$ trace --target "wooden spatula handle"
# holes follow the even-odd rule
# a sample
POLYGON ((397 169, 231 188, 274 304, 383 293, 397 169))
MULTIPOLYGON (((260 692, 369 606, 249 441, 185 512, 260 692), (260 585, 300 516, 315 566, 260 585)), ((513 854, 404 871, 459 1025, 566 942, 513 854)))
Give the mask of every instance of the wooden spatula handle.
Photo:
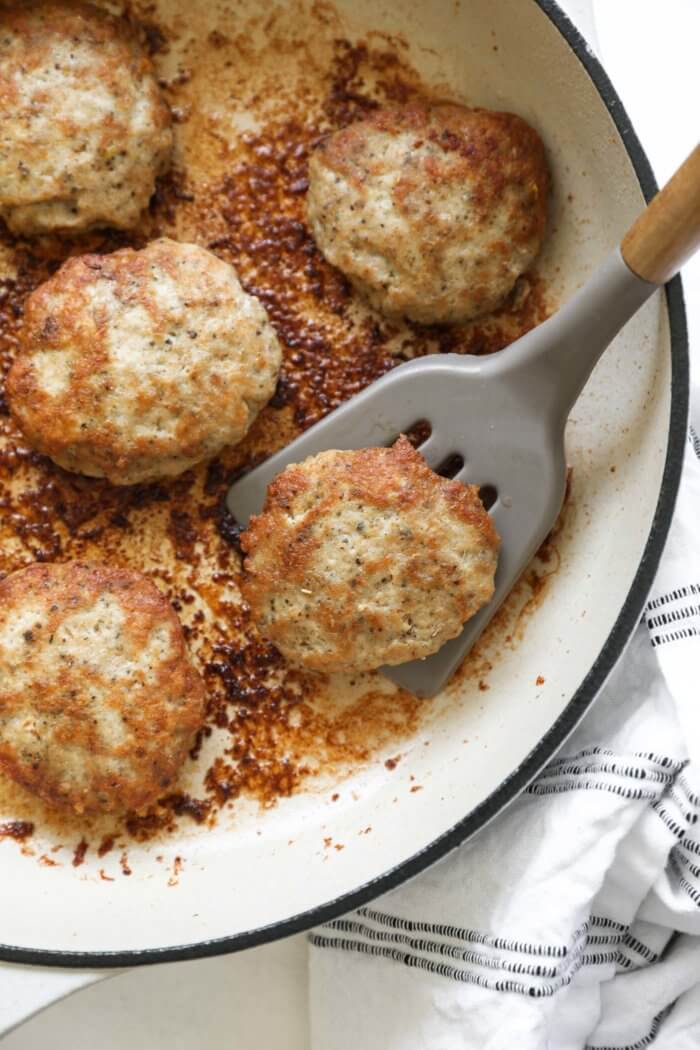
POLYGON ((663 284, 673 276, 700 245, 700 148, 699 144, 635 222, 622 241, 621 252, 629 268, 642 279, 654 284, 663 284))

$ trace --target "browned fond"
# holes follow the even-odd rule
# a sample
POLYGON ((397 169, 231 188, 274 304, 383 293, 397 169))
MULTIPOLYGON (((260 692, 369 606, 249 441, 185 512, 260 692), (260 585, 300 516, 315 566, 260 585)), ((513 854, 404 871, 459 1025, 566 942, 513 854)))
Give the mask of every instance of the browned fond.
MULTIPOLYGON (((266 805, 303 788, 318 771, 337 779, 416 733, 430 707, 378 676, 359 677, 349 695, 343 682, 295 670, 258 634, 240 597, 239 525, 225 511, 225 496, 232 479, 407 357, 441 351, 481 354, 499 350, 544 319, 549 309, 546 282, 531 271, 497 315, 451 328, 386 323, 369 311, 317 249, 305 221, 306 159, 322 136, 391 103, 430 94, 432 87, 421 81, 399 40, 348 40, 342 26, 291 0, 283 29, 271 25, 259 49, 234 4, 150 3, 140 8, 158 49, 153 59, 178 122, 174 128, 180 171, 162 180, 137 235, 99 234, 28 245, 0 229, 0 374, 4 376, 19 353, 22 312, 30 293, 71 255, 143 246, 144 240, 164 235, 204 245, 235 266, 245 290, 261 298, 282 345, 284 363, 277 392, 241 445, 173 480, 127 487, 69 474, 29 449, 0 396, 0 573, 8 573, 35 560, 77 559, 132 566, 155 578, 181 616, 194 663, 206 683, 206 725, 182 783, 194 802, 173 791, 146 815, 109 828, 112 834, 146 838, 184 819, 214 819, 219 809, 246 795, 266 805), (220 114, 243 119, 252 113, 257 127, 235 135, 220 114), (175 6, 187 13, 180 23, 169 15, 175 6), (188 42, 182 59, 174 54, 181 40, 188 42)), ((4 785, 2 803, 7 814, 45 826, 47 813, 4 785)), ((108 832, 80 825, 91 844, 108 832)))

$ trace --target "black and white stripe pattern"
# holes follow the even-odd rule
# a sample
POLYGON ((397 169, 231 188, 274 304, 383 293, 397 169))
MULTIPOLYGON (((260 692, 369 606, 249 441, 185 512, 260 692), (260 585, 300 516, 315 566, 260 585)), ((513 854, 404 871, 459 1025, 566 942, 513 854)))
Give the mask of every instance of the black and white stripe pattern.
POLYGON ((679 840, 683 839, 690 828, 696 824, 700 815, 700 797, 691 790, 685 778, 681 773, 666 794, 654 804, 653 809, 664 823, 679 840))
POLYGON ((652 646, 656 647, 689 638, 700 637, 700 582, 690 582, 680 587, 675 588, 656 597, 648 602, 645 615, 652 646))
POLYGON ((641 1038, 633 1043, 609 1045, 591 1044, 586 1043, 585 1050, 643 1050, 651 1044, 655 1038, 663 1021, 669 1014, 674 1004, 671 1004, 654 1017, 649 1031, 641 1038))
POLYGON ((680 641, 691 638, 700 637, 700 629, 694 625, 667 632, 661 635, 654 636, 652 639, 652 644, 654 647, 672 642, 680 641))
POLYGON ((632 971, 652 964, 659 960, 659 954, 628 931, 618 951, 616 965, 618 970, 632 971))
POLYGON ((678 841, 670 853, 667 868, 667 875, 671 883, 686 896, 693 905, 700 908, 700 840, 691 834, 691 830, 697 825, 700 818, 700 797, 692 791, 682 773, 666 795, 653 806, 654 811, 673 834, 678 841))
MULTIPOLYGON (((675 609, 647 617, 647 624, 650 630, 675 624, 680 624, 684 620, 700 615, 700 604, 689 604, 680 609, 675 609)), ((688 588, 683 588, 683 590, 688 590, 688 588)))
POLYGON ((700 596, 700 584, 696 583, 689 584, 669 591, 651 600, 647 604, 647 614, 648 614, 673 602, 692 596, 700 596))
POLYGON ((685 859, 683 855, 674 850, 669 860, 669 874, 677 887, 684 893, 694 905, 700 909, 700 869, 689 863, 684 864, 685 859))
MULTIPOLYGON (((486 989, 512 992, 537 998, 550 996, 569 984, 581 967, 610 967, 629 972, 654 963, 659 954, 615 918, 594 915, 575 932, 567 944, 529 942, 454 925, 411 920, 376 908, 366 907, 311 934, 310 939, 315 947, 343 950, 381 958, 486 989)), ((700 841, 687 834, 700 818, 700 796, 693 792, 683 774, 686 761, 651 752, 618 753, 610 749, 590 747, 552 761, 529 789, 530 794, 541 795, 570 791, 607 790, 631 800, 644 800, 678 841, 670 853, 668 873, 687 897, 700 908, 700 841)))
POLYGON ((575 754, 557 759, 548 765, 527 791, 532 795, 549 795, 575 790, 592 790, 607 791, 628 799, 655 802, 660 800, 684 766, 684 762, 666 756, 649 753, 637 753, 625 754, 598 747, 591 747, 575 754))
POLYGON ((582 960, 582 966, 614 966, 616 970, 630 972, 654 963, 660 957, 657 952, 632 933, 629 927, 608 917, 593 916, 590 921, 585 951, 582 960))
POLYGON ((606 916, 595 916, 576 930, 568 944, 536 943, 490 935, 483 932, 454 926, 411 920, 367 906, 346 918, 333 921, 309 936, 314 947, 347 951, 384 959, 464 983, 495 991, 506 991, 537 998, 550 997, 568 985, 581 967, 606 966, 630 971, 652 963, 658 958, 657 953, 632 934, 627 926, 606 916))
POLYGON ((700 820, 700 796, 692 791, 683 774, 687 762, 652 753, 619 754, 607 749, 593 747, 551 762, 528 790, 530 794, 545 795, 582 790, 603 790, 631 800, 650 801, 652 810, 679 842, 670 853, 668 875, 694 904, 700 907, 700 840, 690 837, 688 833, 700 820))
MULTIPOLYGON (((332 921, 310 935, 311 943, 317 947, 338 949, 379 957, 465 983, 496 991, 507 991, 538 998, 551 996, 570 983, 583 961, 588 939, 589 923, 585 924, 575 931, 569 944, 534 943, 492 936, 482 932, 444 925, 413 921, 372 908, 361 908, 349 918, 332 921)), ((612 928, 602 944, 606 948, 620 937, 619 931, 612 928)))

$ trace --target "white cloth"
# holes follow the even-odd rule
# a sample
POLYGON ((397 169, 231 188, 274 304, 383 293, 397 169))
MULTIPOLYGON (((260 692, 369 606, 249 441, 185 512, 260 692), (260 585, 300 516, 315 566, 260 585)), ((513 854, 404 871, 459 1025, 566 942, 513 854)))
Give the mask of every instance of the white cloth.
MULTIPOLYGON (((700 935, 700 827, 694 828, 700 809, 700 797, 690 788, 688 756, 670 693, 656 667, 648 629, 644 624, 589 716, 522 798, 454 856, 372 905, 311 934, 311 1019, 314 1050, 395 1050, 580 1050, 584 1047, 629 1048, 649 1045, 671 1003, 692 989, 699 1006, 700 936, 673 939, 676 928, 700 935)), ((700 1037, 700 1012, 691 1013, 700 1037)))
MULTIPOLYGON (((373 904, 316 930, 310 936, 310 997, 312 1050, 623 1050, 700 1048, 700 541, 700 398, 695 390, 681 495, 661 567, 642 622, 628 651, 587 718, 524 795, 486 829, 445 861, 373 904)), ((605 18, 619 17, 628 0, 605 1, 605 18)), ((686 295, 700 301, 700 287, 686 287, 686 295)), ((690 329, 699 346, 700 329, 690 329)))

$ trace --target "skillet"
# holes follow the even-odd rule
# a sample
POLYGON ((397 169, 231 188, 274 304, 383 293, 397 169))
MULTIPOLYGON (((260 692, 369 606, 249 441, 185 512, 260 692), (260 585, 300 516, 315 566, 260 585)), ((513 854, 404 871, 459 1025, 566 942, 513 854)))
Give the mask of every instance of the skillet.
MULTIPOLYGON (((375 681, 329 680, 311 705, 321 719, 323 763, 313 734, 255 756, 259 771, 219 806, 215 821, 203 809, 201 823, 179 813, 176 830, 149 836, 147 828, 118 829, 110 848, 104 829, 53 825, 25 799, 5 790, 0 799, 1 821, 32 821, 36 831, 23 842, 4 842, 0 883, 5 901, 0 958, 43 965, 113 967, 217 954, 259 944, 326 921, 412 877, 472 835, 519 793, 566 738, 593 701, 638 623, 668 529, 682 464, 688 396, 688 362, 680 282, 676 280, 631 322, 596 369, 566 433, 572 485, 561 527, 510 609, 452 685, 428 705, 396 696, 375 681), (89 847, 78 864, 83 830, 89 847), (300 782, 304 761, 314 774, 300 782)), ((230 233, 252 219, 241 205, 242 183, 253 176, 227 153, 229 140, 246 135, 260 160, 256 191, 260 208, 287 207, 267 176, 265 128, 284 126, 288 166, 290 123, 304 136, 303 113, 277 102, 305 90, 313 107, 315 85, 322 84, 330 121, 341 119, 354 93, 408 90, 413 75, 437 94, 518 112, 541 132, 549 152, 555 183, 550 235, 538 268, 547 297, 564 300, 611 249, 655 187, 648 163, 606 75, 561 11, 549 0, 467 0, 426 5, 416 0, 304 5, 294 2, 264 9, 254 1, 208 4, 161 0, 150 13, 133 11, 148 22, 156 63, 179 113, 180 165, 189 180, 164 188, 156 219, 184 238, 193 235, 228 257, 242 246, 230 233), (331 64, 345 68, 342 93, 323 80, 331 64)), ((188 562, 187 538, 172 525, 191 495, 178 488, 129 509, 134 521, 149 520, 132 545, 123 540, 111 553, 146 568, 181 595, 177 566, 188 562), (153 508, 170 510, 166 545, 153 508)), ((201 783, 219 744, 214 732, 187 772, 181 810, 205 797, 201 783)), ((294 397, 305 391, 292 367, 290 401, 262 426, 258 451, 293 424, 294 397)), ((209 660, 210 676, 235 690, 234 627, 209 660)), ((220 480, 210 471, 202 484, 224 488, 236 463, 224 463, 220 480)), ((353 376, 349 353, 343 358, 345 390, 365 374, 353 376)), ((247 282, 265 292, 262 258, 247 282)), ((332 401, 335 388, 321 375, 315 388, 332 401)), ((531 320, 537 320, 539 285, 533 283, 531 320)), ((235 607, 235 579, 221 582, 235 607)), ((313 355, 313 345, 302 343, 288 352, 313 355)), ((237 705, 266 702, 247 693, 237 705)))

